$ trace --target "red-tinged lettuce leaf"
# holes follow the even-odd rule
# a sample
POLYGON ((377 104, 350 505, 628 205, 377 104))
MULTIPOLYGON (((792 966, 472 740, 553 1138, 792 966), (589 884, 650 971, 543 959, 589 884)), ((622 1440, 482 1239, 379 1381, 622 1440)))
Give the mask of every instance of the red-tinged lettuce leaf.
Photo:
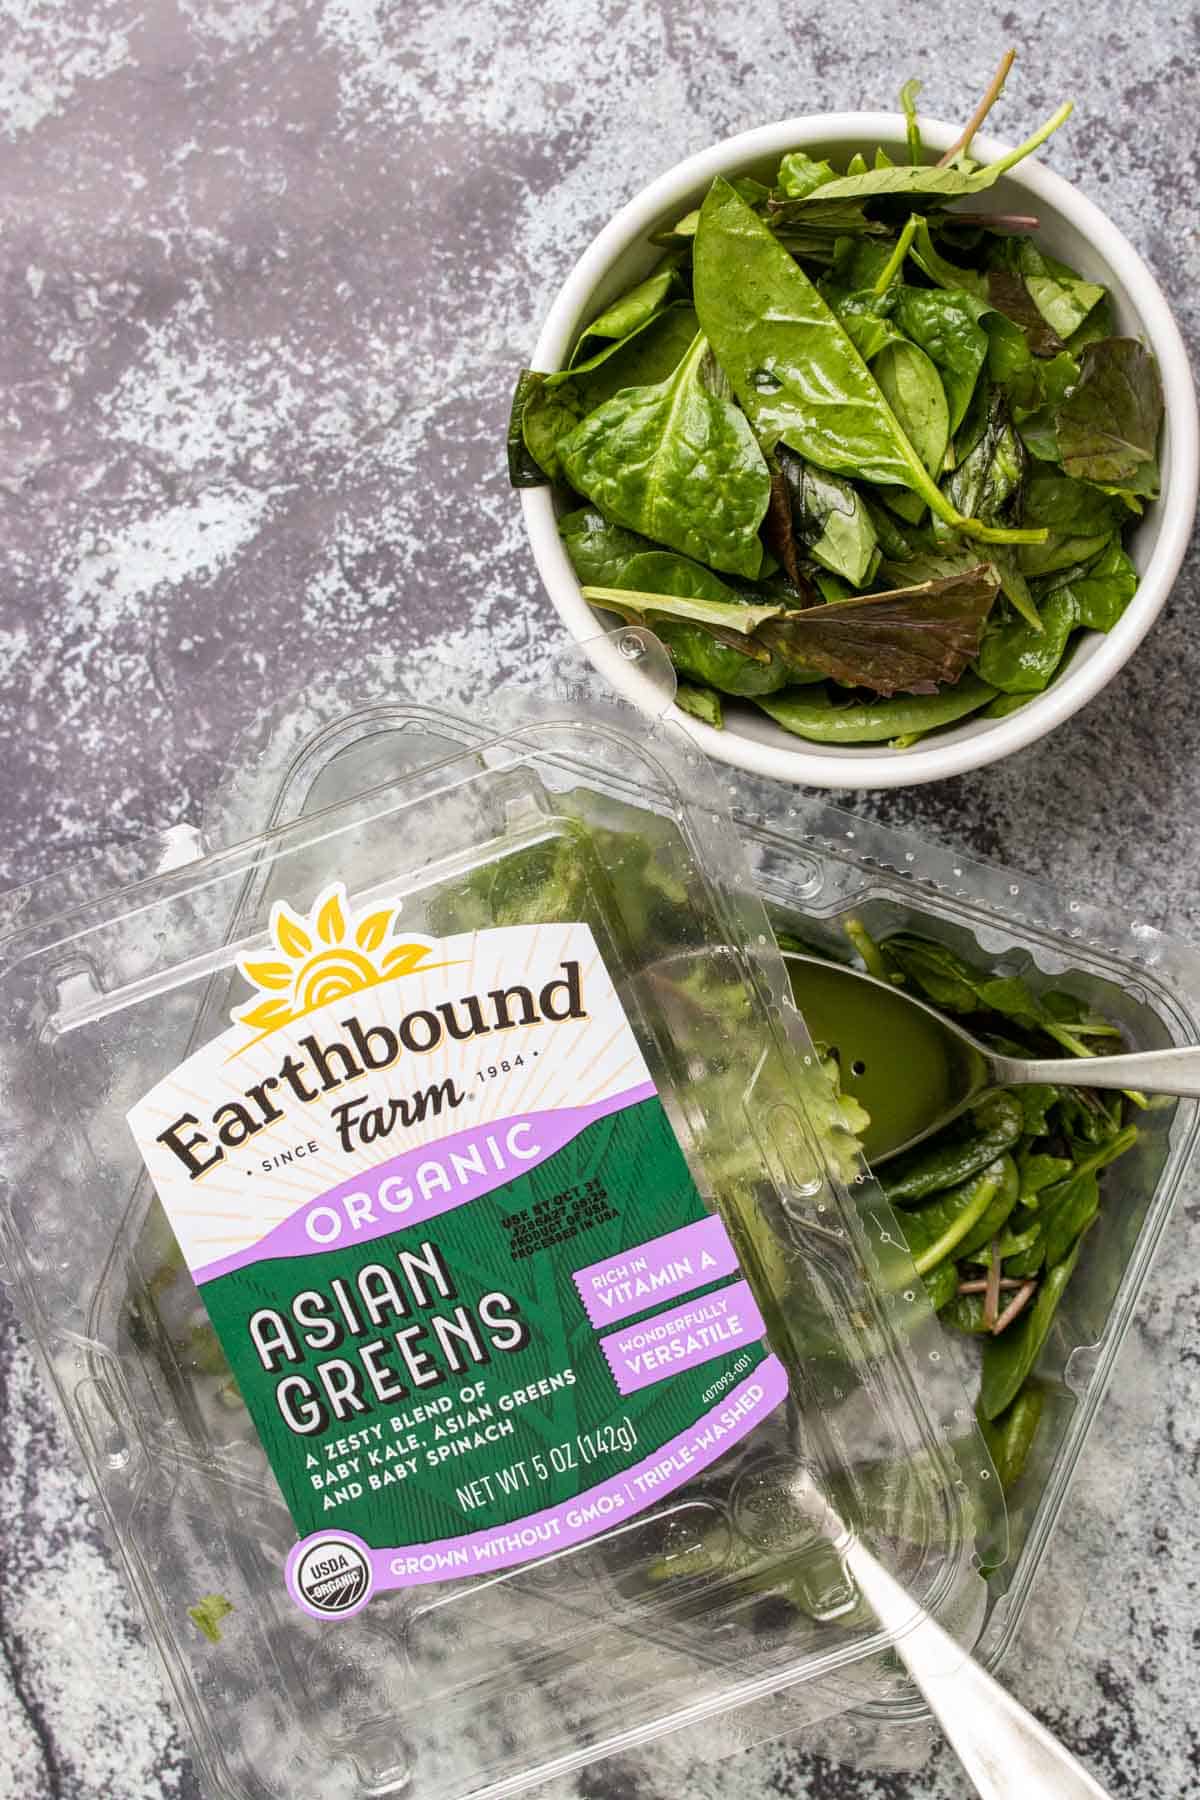
POLYGON ((1079 380, 1060 405, 1056 434, 1065 471, 1076 478, 1150 497, 1158 493, 1157 442, 1163 414, 1163 394, 1156 360, 1137 339, 1109 338, 1088 345, 1081 354, 1079 380))
POLYGON ((1063 350, 1064 342, 1047 322, 1037 307, 1021 274, 1008 269, 991 269, 987 277, 988 300, 995 309, 1021 327, 1025 333, 1029 348, 1036 357, 1053 358, 1063 350))
POLYGON ((932 693, 941 685, 956 682, 978 652, 983 627, 1000 588, 993 566, 984 562, 967 571, 910 588, 850 599, 764 621, 754 635, 785 661, 807 671, 817 670, 844 685, 868 688, 886 696, 897 692, 932 693))
POLYGON ((770 500, 761 531, 765 543, 778 560, 797 595, 799 605, 803 607, 820 604, 819 597, 800 564, 800 548, 795 535, 791 500, 787 481, 780 467, 772 463, 770 500))
POLYGON ((656 591, 583 586, 584 597, 594 604, 628 618, 643 619, 655 630, 658 619, 697 627, 716 643, 795 674, 823 675, 847 686, 868 688, 883 696, 899 692, 932 693, 943 685, 956 683, 979 650, 982 630, 1001 583, 992 564, 984 564, 909 588, 828 603, 804 610, 684 597, 656 591))

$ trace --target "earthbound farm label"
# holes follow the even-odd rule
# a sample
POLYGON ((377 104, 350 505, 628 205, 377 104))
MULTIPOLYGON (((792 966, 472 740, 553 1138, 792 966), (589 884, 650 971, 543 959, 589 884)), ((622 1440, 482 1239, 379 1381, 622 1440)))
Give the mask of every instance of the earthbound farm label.
POLYGON ((272 911, 270 947, 238 964, 255 993, 234 1011, 232 1026, 159 1083, 128 1115, 131 1127, 300 1533, 286 1569, 291 1598, 316 1618, 349 1617, 382 1590, 494 1571, 566 1548, 634 1516, 701 1472, 780 1404, 787 1385, 722 1223, 705 1210, 589 927, 580 923, 513 926, 436 940, 401 931, 393 905, 357 913, 335 885, 304 916, 281 903, 272 911))

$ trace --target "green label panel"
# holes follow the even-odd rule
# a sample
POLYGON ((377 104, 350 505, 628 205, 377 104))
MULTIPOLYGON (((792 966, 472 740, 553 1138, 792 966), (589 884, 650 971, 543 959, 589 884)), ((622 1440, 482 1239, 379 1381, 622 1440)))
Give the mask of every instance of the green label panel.
POLYGON ((422 1223, 327 1251, 258 1260, 204 1283, 203 1296, 301 1536, 330 1531, 350 1532, 373 1548, 428 1544, 516 1522, 604 1483, 678 1438, 768 1355, 763 1338, 745 1333, 723 1346, 718 1309, 691 1306, 727 1286, 692 1271, 659 1292, 630 1284, 630 1249, 709 1219, 660 1102, 652 1096, 597 1120, 531 1171, 422 1223), (584 1303, 575 1272, 606 1264, 625 1299, 614 1351, 584 1303), (663 1305, 683 1291, 691 1318, 663 1305), (653 1313, 655 1331, 633 1329, 653 1313))

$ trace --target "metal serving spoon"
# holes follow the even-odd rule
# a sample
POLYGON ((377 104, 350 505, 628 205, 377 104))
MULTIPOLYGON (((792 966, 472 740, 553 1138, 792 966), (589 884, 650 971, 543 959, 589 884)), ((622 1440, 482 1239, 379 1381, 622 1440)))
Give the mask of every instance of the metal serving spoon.
POLYGON ((1087 1058, 1023 1059, 994 1052, 933 1006, 870 975, 802 953, 783 953, 796 1001, 812 1036, 836 1052, 843 1090, 861 1102, 872 1120, 862 1137, 866 1159, 874 1166, 927 1138, 991 1090, 1029 1084, 1116 1088, 1200 1099, 1200 1045, 1087 1058))
POLYGON ((840 1538, 835 1517, 826 1522, 845 1566, 884 1629, 897 1633, 890 1648, 900 1657, 982 1800, 1109 1800, 1106 1791, 1046 1728, 1004 1689, 932 1618, 851 1533, 840 1538))

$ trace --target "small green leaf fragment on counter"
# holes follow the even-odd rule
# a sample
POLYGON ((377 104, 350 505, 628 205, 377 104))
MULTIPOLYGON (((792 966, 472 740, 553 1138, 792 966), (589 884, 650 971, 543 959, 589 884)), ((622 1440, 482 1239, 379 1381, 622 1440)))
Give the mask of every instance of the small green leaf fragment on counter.
POLYGON ((196 1604, 188 1608, 188 1615, 209 1642, 215 1644, 221 1641, 222 1634, 219 1623, 234 1611, 233 1603, 221 1594, 211 1594, 202 1597, 196 1604))

